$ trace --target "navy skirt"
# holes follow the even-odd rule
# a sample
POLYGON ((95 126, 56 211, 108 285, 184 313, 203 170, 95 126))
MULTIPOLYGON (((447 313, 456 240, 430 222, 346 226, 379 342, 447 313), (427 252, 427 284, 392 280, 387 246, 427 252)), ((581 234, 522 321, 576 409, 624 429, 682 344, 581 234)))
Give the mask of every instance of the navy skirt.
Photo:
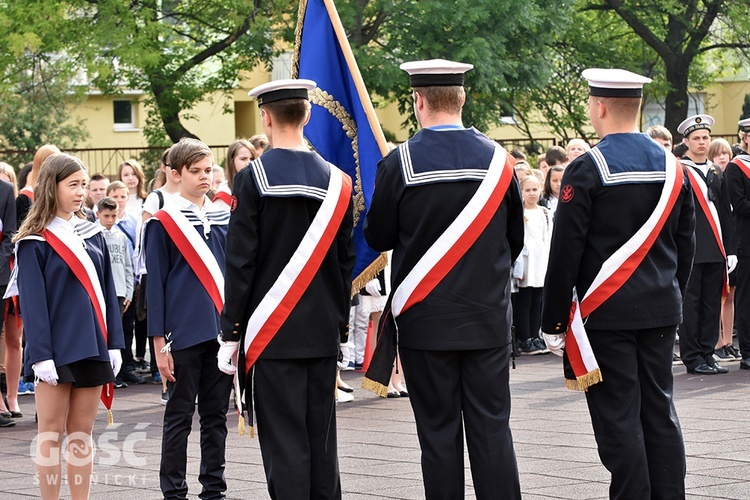
MULTIPOLYGON (((87 359, 83 359, 72 363, 56 367, 58 375, 58 383, 72 383, 74 388, 80 388, 95 387, 104 385, 114 381, 115 377, 110 363, 104 361, 87 359)), ((34 382, 34 374, 28 375, 23 379, 27 382, 34 382)))

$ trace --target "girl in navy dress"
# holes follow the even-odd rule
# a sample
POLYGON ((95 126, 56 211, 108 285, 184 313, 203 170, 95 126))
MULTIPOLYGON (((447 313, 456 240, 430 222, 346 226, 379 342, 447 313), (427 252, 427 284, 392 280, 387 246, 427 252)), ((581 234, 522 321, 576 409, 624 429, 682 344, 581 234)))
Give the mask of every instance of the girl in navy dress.
POLYGON ((89 495, 93 460, 91 436, 100 398, 111 400, 111 383, 121 364, 120 348, 124 347, 118 304, 110 268, 110 260, 100 226, 86 221, 82 212, 87 176, 85 168, 78 158, 65 154, 53 154, 43 163, 35 189, 35 201, 16 237, 17 273, 15 277, 27 340, 25 360, 27 379, 35 381, 38 428, 36 463, 42 499, 58 499, 60 494, 61 476, 60 453, 64 432, 68 434, 67 459, 67 481, 72 499, 86 499, 89 495))

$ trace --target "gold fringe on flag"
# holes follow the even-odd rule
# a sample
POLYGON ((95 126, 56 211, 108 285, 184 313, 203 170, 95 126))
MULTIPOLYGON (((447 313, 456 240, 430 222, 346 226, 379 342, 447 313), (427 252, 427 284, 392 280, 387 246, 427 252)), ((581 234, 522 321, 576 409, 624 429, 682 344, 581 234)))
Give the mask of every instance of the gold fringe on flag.
POLYGON ((365 377, 363 380, 361 387, 364 389, 372 392, 383 398, 387 398, 387 386, 365 377))
POLYGON ((107 427, 112 427, 114 423, 113 414, 111 410, 108 410, 107 417, 107 427))
POLYGON ((240 414, 238 420, 238 432, 239 436, 244 436, 246 433, 244 416, 240 414))
POLYGON ((255 436, 254 426, 249 426, 249 436, 250 438, 254 438, 255 436))
POLYGON ((602 375, 600 369, 598 368, 590 372, 577 378, 574 380, 566 379, 566 387, 571 390, 586 392, 590 386, 603 381, 602 375))
POLYGON ((360 275, 353 279, 352 284, 352 297, 358 293, 366 284, 377 276, 386 266, 388 261, 386 253, 381 253, 380 256, 361 272, 360 275))

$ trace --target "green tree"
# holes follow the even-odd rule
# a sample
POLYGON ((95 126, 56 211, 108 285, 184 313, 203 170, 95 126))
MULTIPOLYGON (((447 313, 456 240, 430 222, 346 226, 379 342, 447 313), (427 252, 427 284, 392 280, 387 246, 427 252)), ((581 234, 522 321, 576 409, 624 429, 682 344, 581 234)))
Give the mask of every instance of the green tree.
MULTIPOLYGON (((688 91, 691 86, 698 86, 709 82, 710 74, 700 65, 706 62, 705 55, 712 52, 729 49, 743 52, 750 49, 750 25, 747 21, 747 2, 743 0, 690 0, 686 1, 668 0, 589 0, 583 8, 592 12, 613 13, 657 55, 661 67, 654 70, 662 72, 666 83, 665 102, 665 126, 674 134, 680 122, 688 116, 688 91)), ((712 62, 720 61, 716 57, 712 62)))
POLYGON ((401 112, 409 117, 405 124, 414 129, 416 125, 411 112, 411 90, 404 72, 399 69, 399 64, 410 60, 439 58, 470 62, 476 67, 466 75, 467 101, 463 115, 464 123, 485 130, 510 112, 511 89, 541 87, 549 73, 543 62, 560 12, 570 7, 570 0, 531 0, 520 2, 513 0, 432 0, 428 2, 412 0, 349 0, 336 3, 369 92, 384 99, 397 101, 401 112))
POLYGON ((78 61, 64 50, 68 36, 78 36, 62 28, 66 25, 65 17, 55 2, 0 2, 0 117, 0 142, 2 149, 22 151, 18 154, 7 156, 3 159, 16 166, 31 160, 35 149, 42 143, 53 143, 63 148, 71 148, 85 140, 88 134, 82 122, 70 118, 70 111, 83 97, 81 91, 73 83, 77 73, 78 61))
MULTIPOLYGON (((296 4, 294 0, 30 0, 23 2, 0 2, 0 28, 9 28, 0 38, 0 48, 9 47, 11 54, 29 52, 36 55, 63 54, 86 73, 85 83, 108 94, 116 94, 127 89, 140 89, 146 93, 145 103, 156 110, 148 116, 145 133, 150 144, 161 145, 193 134, 184 126, 183 120, 197 103, 219 92, 229 92, 236 87, 241 71, 250 69, 257 64, 268 63, 276 50, 277 30, 288 22, 296 4)), ((9 71, 13 66, 13 57, 1 54, 0 70, 9 71)))
POLYGON ((16 167, 32 159, 35 151, 41 144, 52 143, 63 149, 73 148, 89 136, 83 120, 71 118, 75 105, 83 102, 84 97, 78 88, 70 84, 74 74, 65 61, 50 59, 43 56, 29 54, 17 60, 15 74, 6 76, 12 78, 12 83, 6 80, 4 90, 0 92, 0 135, 3 139, 2 148, 21 152, 6 156, 4 160, 16 167))
POLYGON ((155 110, 147 122, 146 133, 150 144, 163 145, 168 137, 173 143, 184 136, 194 136, 181 121, 197 103, 218 91, 229 92, 236 86, 241 71, 251 69, 256 63, 269 61, 274 52, 276 29, 296 3, 291 0, 132 0, 71 0, 91 23, 92 45, 80 44, 77 49, 87 54, 88 68, 92 83, 108 92, 114 92, 123 88, 143 89, 147 92, 146 104, 155 110))

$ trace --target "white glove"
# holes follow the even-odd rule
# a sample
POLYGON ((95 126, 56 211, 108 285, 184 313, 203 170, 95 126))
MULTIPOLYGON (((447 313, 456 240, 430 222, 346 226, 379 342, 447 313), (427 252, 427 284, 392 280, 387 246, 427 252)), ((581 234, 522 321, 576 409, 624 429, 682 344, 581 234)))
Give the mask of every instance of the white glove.
POLYGON ((37 385, 40 380, 52 386, 57 386, 59 377, 53 360, 49 359, 34 364, 32 365, 37 385))
POLYGON ((380 284, 378 279, 374 279, 365 284, 365 289, 370 296, 374 297, 378 297, 382 296, 380 289, 380 284))
POLYGON ((122 366, 122 360, 121 351, 118 349, 109 349, 109 354, 110 362, 115 376, 117 376, 122 366))
POLYGON ((563 357, 563 350, 565 346, 565 334, 548 334, 543 332, 542 335, 546 345, 550 352, 558 356, 563 357))
POLYGON ((738 261, 738 259, 736 255, 728 255, 727 258, 727 272, 728 274, 732 272, 736 268, 738 261))
POLYGON ((219 370, 225 374, 232 375, 236 373, 239 350, 239 342, 235 341, 223 341, 220 335, 218 339, 220 346, 217 356, 219 370))

